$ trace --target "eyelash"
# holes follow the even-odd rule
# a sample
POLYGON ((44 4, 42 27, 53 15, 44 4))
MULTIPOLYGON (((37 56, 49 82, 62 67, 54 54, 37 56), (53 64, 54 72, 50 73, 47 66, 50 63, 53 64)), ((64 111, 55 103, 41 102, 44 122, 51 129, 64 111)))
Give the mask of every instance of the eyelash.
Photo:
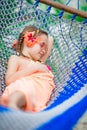
POLYGON ((43 43, 45 42, 41 43, 41 47, 43 47, 45 43, 43 43))

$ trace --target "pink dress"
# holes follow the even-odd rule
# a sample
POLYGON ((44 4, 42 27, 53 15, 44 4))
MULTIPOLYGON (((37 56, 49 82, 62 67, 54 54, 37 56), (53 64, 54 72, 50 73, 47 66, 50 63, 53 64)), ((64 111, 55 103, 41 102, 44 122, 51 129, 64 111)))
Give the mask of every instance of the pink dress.
MULTIPOLYGON (((43 110, 45 107, 46 109, 47 103, 52 93, 53 88, 54 90, 55 85, 53 79, 54 77, 52 73, 48 67, 49 71, 50 72, 36 72, 30 75, 19 79, 7 86, 4 92, 2 97, 8 99, 8 96, 14 92, 16 91, 20 91, 20 92, 24 93, 24 94, 26 98, 26 102, 27 102, 25 107, 25 111, 29 111, 36 112, 43 110)), ((33 60, 32 62, 30 62, 32 65, 33 60)))

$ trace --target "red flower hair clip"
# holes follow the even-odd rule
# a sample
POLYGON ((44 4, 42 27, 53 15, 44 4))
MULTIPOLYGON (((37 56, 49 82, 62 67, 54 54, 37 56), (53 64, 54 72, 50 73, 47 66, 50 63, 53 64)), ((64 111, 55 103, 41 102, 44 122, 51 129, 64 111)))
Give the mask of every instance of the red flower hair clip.
POLYGON ((24 44, 28 46, 28 47, 32 47, 33 45, 41 43, 40 42, 40 37, 39 36, 35 37, 34 38, 35 31, 31 32, 26 32, 24 36, 24 44))

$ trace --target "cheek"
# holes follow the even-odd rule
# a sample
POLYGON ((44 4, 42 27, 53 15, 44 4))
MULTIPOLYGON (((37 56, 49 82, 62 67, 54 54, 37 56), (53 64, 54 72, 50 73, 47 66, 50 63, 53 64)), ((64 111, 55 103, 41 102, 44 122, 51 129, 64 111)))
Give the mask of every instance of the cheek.
POLYGON ((41 50, 40 45, 36 44, 32 49, 32 52, 37 53, 41 50))
POLYGON ((46 45, 41 49, 44 50, 47 52, 48 51, 48 47, 46 45))

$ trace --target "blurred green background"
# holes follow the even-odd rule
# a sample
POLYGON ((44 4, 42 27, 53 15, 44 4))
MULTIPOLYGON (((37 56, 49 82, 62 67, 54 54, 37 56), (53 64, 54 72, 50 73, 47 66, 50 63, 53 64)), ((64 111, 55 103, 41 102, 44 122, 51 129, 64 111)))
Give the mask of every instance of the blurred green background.
MULTIPOLYGON (((69 2, 68 6, 78 9, 82 11, 83 11, 87 12, 87 0, 55 0, 56 2, 60 2, 62 4, 66 5, 67 3, 68 2, 69 2)), ((51 13, 55 14, 53 15, 59 15, 57 14, 61 11, 60 10, 53 8, 51 9, 51 13)), ((48 6, 44 4, 40 3, 39 7, 44 10, 46 10, 48 6)), ((64 15, 64 17, 70 19, 72 16, 73 15, 65 12, 64 15)), ((77 16, 76 19, 78 21, 82 21, 85 19, 77 16)), ((33 4, 35 1, 36 0, 26 0, 31 4, 33 4)))

